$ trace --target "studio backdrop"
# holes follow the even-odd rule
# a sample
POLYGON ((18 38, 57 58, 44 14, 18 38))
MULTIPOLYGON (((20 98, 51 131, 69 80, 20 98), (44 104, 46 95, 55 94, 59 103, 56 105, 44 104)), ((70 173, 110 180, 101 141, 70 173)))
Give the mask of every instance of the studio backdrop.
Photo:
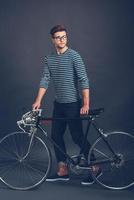
MULTIPOLYGON (((49 32, 54 25, 60 24, 64 24, 68 30, 69 41, 68 46, 80 53, 86 66, 90 84, 91 108, 105 107, 105 112, 99 120, 106 129, 119 129, 133 133, 134 127, 134 89, 133 78, 134 74, 133 57, 133 23, 134 19, 133 8, 133 1, 117 0, 47 0, 15 0, 1 0, 0 5, 0 82, 0 137, 11 131, 16 130, 16 120, 20 118, 23 113, 30 110, 35 98, 36 97, 45 56, 49 54, 53 49, 49 32)), ((46 116, 51 116, 53 107, 54 93, 53 85, 51 82, 42 106, 45 110, 46 116)))

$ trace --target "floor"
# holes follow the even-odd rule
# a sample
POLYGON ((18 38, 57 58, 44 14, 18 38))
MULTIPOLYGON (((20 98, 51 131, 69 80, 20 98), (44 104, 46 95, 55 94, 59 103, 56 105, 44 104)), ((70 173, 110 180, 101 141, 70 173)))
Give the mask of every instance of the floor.
POLYGON ((118 191, 106 189, 96 184, 94 184, 90 186, 82 186, 80 183, 81 179, 75 178, 67 182, 57 182, 51 183, 45 182, 42 184, 37 188, 33 190, 27 191, 20 191, 12 190, 8 188, 2 183, 0 183, 0 195, 2 200, 23 200, 30 200, 28 199, 37 200, 45 200, 43 199, 50 200, 59 200, 57 199, 72 200, 76 199, 79 200, 90 200, 88 199, 97 200, 120 200, 118 199, 127 200, 133 200, 134 196, 134 187, 131 188, 126 190, 118 191))

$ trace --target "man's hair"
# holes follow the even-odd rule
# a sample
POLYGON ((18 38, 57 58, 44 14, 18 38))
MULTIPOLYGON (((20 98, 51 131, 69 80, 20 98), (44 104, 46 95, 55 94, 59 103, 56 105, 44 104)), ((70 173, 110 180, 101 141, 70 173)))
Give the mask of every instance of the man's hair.
POLYGON ((67 32, 67 31, 64 25, 57 25, 53 27, 50 31, 51 36, 54 37, 54 34, 57 32, 63 31, 67 32))

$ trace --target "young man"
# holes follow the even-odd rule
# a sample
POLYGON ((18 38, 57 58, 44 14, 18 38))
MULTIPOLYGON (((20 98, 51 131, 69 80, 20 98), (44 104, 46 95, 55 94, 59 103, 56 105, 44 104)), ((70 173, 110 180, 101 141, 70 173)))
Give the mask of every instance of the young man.
MULTIPOLYGON (((45 58, 45 64, 43 74, 40 83, 40 87, 35 101, 31 108, 35 109, 39 109, 41 105, 42 100, 47 90, 50 79, 51 78, 53 82, 56 94, 54 104, 53 117, 57 117, 61 118, 64 117, 71 118, 78 117, 83 114, 88 114, 90 101, 89 96, 89 83, 87 75, 84 64, 80 55, 75 51, 68 47, 67 42, 68 37, 66 28, 62 25, 58 25, 54 27, 50 31, 52 42, 54 45, 56 51, 45 58), (78 84, 81 89, 81 95, 79 93, 79 89, 78 84), (82 102, 81 100, 81 96, 82 96, 82 102)), ((80 148, 82 144, 83 138, 82 122, 80 121, 71 120, 67 122, 65 121, 60 121, 56 120, 58 121, 53 121, 52 126, 52 138, 60 147, 66 153, 66 149, 63 137, 67 126, 68 125, 73 140, 80 148)), ((47 181, 54 181, 61 180, 65 181, 69 180, 68 170, 66 163, 66 157, 54 146, 55 153, 58 164, 58 168, 57 173, 53 176, 47 179, 47 181)), ((89 142, 87 140, 84 151, 84 155, 86 159, 87 159, 90 146, 89 142)), ((93 183, 93 180, 90 176, 83 184, 89 184, 93 183)))

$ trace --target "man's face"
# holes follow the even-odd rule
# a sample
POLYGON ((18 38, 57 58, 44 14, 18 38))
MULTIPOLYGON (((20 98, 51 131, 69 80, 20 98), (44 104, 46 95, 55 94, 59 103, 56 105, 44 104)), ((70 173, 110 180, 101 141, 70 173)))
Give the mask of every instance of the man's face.
POLYGON ((67 44, 67 35, 65 31, 62 31, 54 33, 54 37, 52 39, 53 43, 55 46, 55 47, 60 49, 64 48, 67 44))

